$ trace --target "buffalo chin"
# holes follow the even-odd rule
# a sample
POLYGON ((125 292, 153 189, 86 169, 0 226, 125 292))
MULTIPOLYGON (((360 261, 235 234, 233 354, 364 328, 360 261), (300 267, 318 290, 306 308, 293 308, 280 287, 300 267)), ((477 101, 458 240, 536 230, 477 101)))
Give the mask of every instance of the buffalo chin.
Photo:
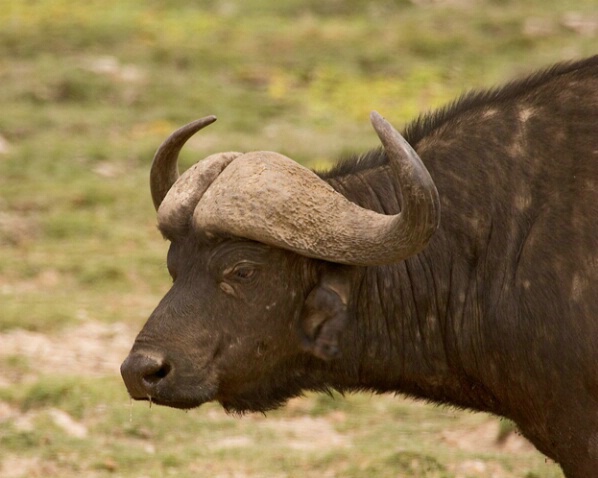
POLYGON ((284 405, 289 399, 279 400, 279 401, 255 402, 243 400, 218 400, 219 403, 227 413, 235 415, 242 415, 248 413, 264 413, 278 408, 284 405))
POLYGON ((175 401, 167 401, 156 398, 157 399, 151 398, 153 399, 144 399, 150 402, 150 404, 154 404, 168 407, 178 409, 187 410, 197 408, 207 401, 191 401, 187 400, 175 401))
POLYGON ((177 394, 157 394, 153 396, 137 397, 132 396, 131 399, 138 401, 146 401, 153 405, 165 406, 171 408, 186 410, 197 408, 208 402, 213 401, 213 397, 209 395, 177 394))
POLYGON ((279 408, 287 403, 289 399, 301 395, 303 391, 299 387, 293 385, 288 388, 283 388, 264 390, 265 389, 254 390, 250 392, 227 395, 221 394, 217 395, 215 399, 224 409, 228 413, 237 414, 254 413, 252 412, 263 413, 279 408))

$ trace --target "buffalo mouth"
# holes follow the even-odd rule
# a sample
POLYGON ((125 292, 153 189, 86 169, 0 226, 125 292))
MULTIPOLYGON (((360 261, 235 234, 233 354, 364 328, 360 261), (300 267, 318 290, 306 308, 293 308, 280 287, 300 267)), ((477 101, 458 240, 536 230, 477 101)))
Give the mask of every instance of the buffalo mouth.
POLYGON ((181 370, 176 368, 158 354, 145 352, 132 352, 121 365, 121 375, 131 398, 138 401, 147 401, 151 403, 181 409, 189 409, 198 407, 203 404, 215 399, 217 386, 207 376, 202 379, 197 377, 197 373, 185 373, 181 370))
POLYGON ((200 386, 186 387, 178 385, 175 387, 165 387, 155 388, 150 391, 142 392, 138 390, 131 390, 127 384, 130 397, 136 401, 147 401, 150 405, 154 405, 166 406, 171 408, 189 410, 215 400, 215 393, 200 386))
POLYGON ((204 397, 190 396, 181 396, 167 394, 163 395, 139 397, 131 395, 131 399, 138 401, 145 401, 149 402, 150 406, 153 404, 178 409, 187 410, 196 408, 208 402, 213 401, 213 397, 209 396, 204 397))

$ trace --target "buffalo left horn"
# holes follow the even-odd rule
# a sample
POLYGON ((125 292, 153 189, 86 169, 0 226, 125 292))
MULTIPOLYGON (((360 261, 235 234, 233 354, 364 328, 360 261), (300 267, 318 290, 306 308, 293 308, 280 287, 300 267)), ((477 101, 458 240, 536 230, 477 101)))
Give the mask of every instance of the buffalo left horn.
POLYGON ((179 177, 178 162, 178 156, 181 149, 188 139, 200 130, 216 121, 216 117, 212 115, 197 120, 186 125, 178 129, 167 138, 161 145, 155 153, 150 172, 150 189, 154 206, 157 211, 169 190, 179 177))
POLYGON ((310 170, 282 155, 271 152, 256 152, 239 155, 226 166, 203 193, 193 213, 195 228, 213 233, 231 234, 293 251, 305 256, 351 265, 378 265, 400 261, 422 250, 439 225, 440 211, 437 189, 418 155, 397 131, 374 111, 371 116, 372 124, 382 143, 392 172, 396 176, 403 198, 401 212, 395 215, 386 215, 362 208, 348 200, 310 170))

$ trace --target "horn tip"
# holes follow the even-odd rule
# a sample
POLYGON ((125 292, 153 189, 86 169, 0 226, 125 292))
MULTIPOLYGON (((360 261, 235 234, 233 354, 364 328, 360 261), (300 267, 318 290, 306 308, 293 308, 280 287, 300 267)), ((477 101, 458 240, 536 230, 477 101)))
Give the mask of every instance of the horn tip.
POLYGON ((204 117, 203 117, 193 121, 184 127, 182 128, 186 128, 188 127, 191 129, 196 130, 201 129, 213 123, 218 119, 215 115, 209 115, 204 117))
POLYGON ((398 134, 392 125, 381 115, 376 111, 372 111, 370 115, 370 120, 373 127, 376 132, 384 144, 385 140, 392 137, 396 134, 398 134))
POLYGON ((196 121, 196 122, 200 122, 206 126, 213 123, 217 120, 217 116, 213 115, 209 115, 207 116, 202 118, 196 121))
POLYGON ((390 123, 381 115, 376 111, 372 111, 370 114, 370 120, 373 127, 379 136, 382 132, 387 131, 386 135, 390 131, 394 129, 390 123))
POLYGON ((370 120, 373 124, 374 123, 381 121, 384 121, 384 118, 375 110, 370 113, 370 120))

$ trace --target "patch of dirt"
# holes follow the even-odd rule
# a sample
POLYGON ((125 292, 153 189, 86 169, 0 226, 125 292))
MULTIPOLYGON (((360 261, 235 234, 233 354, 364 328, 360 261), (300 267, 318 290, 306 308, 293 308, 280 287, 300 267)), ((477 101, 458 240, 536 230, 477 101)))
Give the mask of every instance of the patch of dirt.
POLYGON ((4 458, 0 464, 0 475, 4 478, 38 477, 55 475, 57 471, 57 467, 51 463, 43 462, 40 457, 20 457, 15 455, 11 455, 4 458))
POLYGON ((31 242, 37 235, 39 227, 36 221, 32 215, 20 212, 4 211, 0 209, 0 244, 4 244, 12 246, 19 246, 31 242))
POLYGON ((455 478, 478 478, 476 477, 485 478, 515 478, 518 476, 506 471, 500 464, 494 462, 490 462, 475 459, 471 460, 466 460, 454 466, 450 466, 449 468, 454 474, 455 478))
POLYGON ((513 453, 528 453, 536 449, 522 436, 516 433, 510 433, 503 440, 497 441, 500 434, 500 423, 495 420, 491 420, 480 425, 474 428, 468 428, 452 429, 443 431, 440 438, 448 445, 465 451, 480 452, 494 452, 498 450, 513 453))
POLYGON ((8 154, 11 150, 11 146, 7 139, 4 136, 0 135, 0 155, 4 155, 8 154))
POLYGON ((331 420, 323 417, 319 417, 301 416, 301 417, 270 419, 264 421, 262 425, 276 431, 281 437, 281 442, 284 442, 286 447, 296 450, 305 450, 310 451, 323 449, 340 448, 346 448, 351 446, 351 441, 349 436, 343 435, 336 431, 331 420))
POLYGON ((0 423, 1 423, 10 419, 18 414, 20 412, 14 407, 13 407, 7 403, 0 401, 0 423))
POLYGON ((243 435, 231 435, 231 436, 213 441, 208 444, 209 450, 223 450, 239 448, 245 448, 249 447, 253 445, 253 441, 251 437, 243 435))
POLYGON ((102 56, 91 57, 82 62, 82 67, 86 70, 99 75, 106 76, 118 81, 126 83, 140 83, 145 79, 146 75, 144 71, 138 66, 130 64, 122 64, 119 59, 113 56, 106 55, 102 56))
POLYGON ((123 323, 108 324, 95 321, 86 321, 80 325, 68 328, 56 334, 51 335, 18 329, 0 333, 0 358, 19 356, 26 358, 33 372, 28 372, 33 377, 20 377, 19 381, 34 378, 39 374, 48 373, 93 377, 109 375, 120 375, 119 368, 131 347, 137 331, 123 323))

